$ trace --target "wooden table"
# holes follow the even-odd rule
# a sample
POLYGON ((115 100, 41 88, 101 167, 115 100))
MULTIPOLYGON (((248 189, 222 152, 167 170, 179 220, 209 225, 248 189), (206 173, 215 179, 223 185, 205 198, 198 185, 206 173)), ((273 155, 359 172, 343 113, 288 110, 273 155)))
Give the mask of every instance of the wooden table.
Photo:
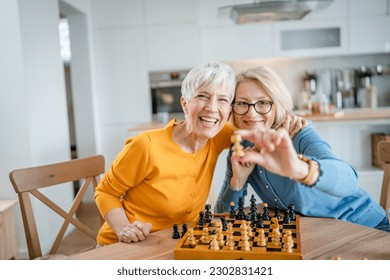
MULTIPOLYGON (((378 259, 381 260, 390 260, 390 233, 334 219, 305 217, 301 217, 301 239, 303 259, 331 259, 337 256, 344 260, 354 260, 366 258, 370 260, 378 259)), ((172 260, 174 247, 178 243, 179 239, 171 239, 172 229, 167 229, 150 234, 146 240, 138 243, 118 243, 70 256, 69 259, 78 260, 92 260, 96 259, 105 260, 172 260)))
POLYGON ((18 250, 17 241, 16 226, 15 221, 14 208, 17 204, 17 200, 0 200, 0 259, 6 260, 13 259, 18 259, 18 250))

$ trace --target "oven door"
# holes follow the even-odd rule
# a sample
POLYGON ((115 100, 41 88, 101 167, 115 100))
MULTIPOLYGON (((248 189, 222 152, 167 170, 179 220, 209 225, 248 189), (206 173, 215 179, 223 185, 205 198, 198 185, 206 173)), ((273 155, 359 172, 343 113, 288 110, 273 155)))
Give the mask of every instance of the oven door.
POLYGON ((152 104, 153 114, 164 112, 171 113, 183 113, 183 111, 180 103, 181 91, 181 86, 170 86, 166 87, 159 87, 152 89, 152 104))

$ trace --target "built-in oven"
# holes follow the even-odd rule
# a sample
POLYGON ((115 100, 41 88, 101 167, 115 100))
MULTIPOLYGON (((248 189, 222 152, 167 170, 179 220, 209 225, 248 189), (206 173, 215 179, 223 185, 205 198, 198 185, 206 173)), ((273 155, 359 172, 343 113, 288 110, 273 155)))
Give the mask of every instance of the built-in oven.
POLYGON ((182 108, 180 103, 181 91, 181 84, 188 72, 187 70, 182 70, 180 71, 172 71, 150 72, 149 74, 151 90, 152 107, 152 111, 154 115, 173 114, 183 114, 182 108))

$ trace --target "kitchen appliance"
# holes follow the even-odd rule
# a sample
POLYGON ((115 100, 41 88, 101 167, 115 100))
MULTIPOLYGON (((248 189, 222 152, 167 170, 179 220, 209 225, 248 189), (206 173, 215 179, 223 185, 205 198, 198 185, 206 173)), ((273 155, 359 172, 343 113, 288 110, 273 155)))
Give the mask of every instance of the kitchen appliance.
POLYGON ((187 74, 188 74, 189 70, 181 70, 179 71, 168 71, 150 72, 149 75, 151 91, 152 106, 152 110, 153 114, 160 115, 176 113, 183 113, 182 108, 180 103, 181 91, 181 86, 182 82, 187 74))
POLYGON ((231 19, 237 24, 260 22, 282 21, 289 20, 297 20, 301 19, 314 10, 320 10, 325 8, 331 4, 335 0, 270 0, 266 1, 255 1, 252 3, 235 5, 220 7, 218 12, 221 14, 229 13, 231 19))

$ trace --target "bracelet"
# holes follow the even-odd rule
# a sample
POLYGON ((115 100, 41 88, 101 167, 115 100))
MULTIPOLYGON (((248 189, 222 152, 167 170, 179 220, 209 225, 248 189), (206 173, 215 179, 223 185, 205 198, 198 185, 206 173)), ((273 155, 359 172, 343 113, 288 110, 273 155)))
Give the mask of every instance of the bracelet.
POLYGON ((293 179, 307 186, 312 186, 318 181, 320 174, 319 169, 319 165, 316 161, 308 159, 308 158, 301 154, 298 154, 298 158, 303 161, 309 164, 309 172, 307 176, 305 178, 301 179, 293 179))

